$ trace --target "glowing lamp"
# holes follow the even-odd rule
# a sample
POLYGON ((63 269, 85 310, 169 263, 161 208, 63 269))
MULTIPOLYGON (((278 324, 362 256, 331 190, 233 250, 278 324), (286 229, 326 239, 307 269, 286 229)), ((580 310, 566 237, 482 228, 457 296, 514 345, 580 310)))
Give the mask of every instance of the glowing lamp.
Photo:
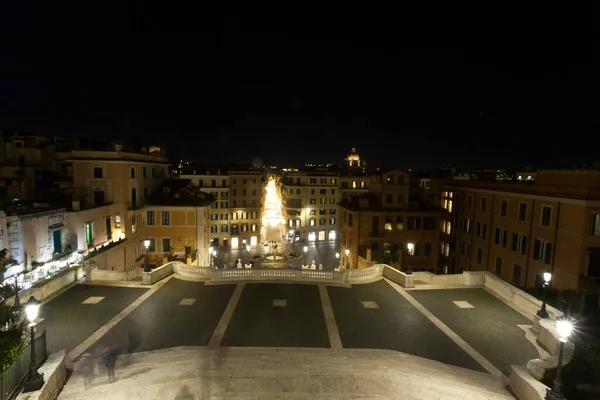
POLYGON ((348 249, 345 250, 345 255, 348 256, 349 256, 350 252, 350 250, 348 249))
POLYGON ((562 342, 566 342, 568 337, 569 337, 572 332, 573 327, 571 322, 565 319, 560 319, 556 321, 556 326, 557 332, 559 335, 559 340, 562 342))
POLYGON ((543 278, 547 285, 551 280, 552 278, 552 273, 548 271, 543 273, 543 278))
POLYGON ((40 306, 41 303, 33 296, 31 296, 27 302, 25 304, 25 310, 27 318, 31 324, 32 323, 33 323, 36 318, 37 318, 40 306))
POLYGON ((149 249, 150 245, 150 241, 149 239, 145 239, 143 242, 144 245, 146 249, 149 249))
POLYGON ((414 244, 409 242, 408 244, 407 242, 407 248, 412 254, 412 250, 414 249, 414 244))
POLYGON ((217 257, 217 252, 215 249, 212 254, 213 254, 214 257, 217 257))
POLYGON ((341 254, 337 253, 335 255, 336 259, 339 259, 340 255, 341 254))
POLYGON ((251 250, 251 246, 249 245, 248 246, 247 244, 246 249, 248 252, 251 250))
POLYGON ((306 247, 305 245, 303 248, 304 253, 307 253, 308 249, 307 245, 306 247))

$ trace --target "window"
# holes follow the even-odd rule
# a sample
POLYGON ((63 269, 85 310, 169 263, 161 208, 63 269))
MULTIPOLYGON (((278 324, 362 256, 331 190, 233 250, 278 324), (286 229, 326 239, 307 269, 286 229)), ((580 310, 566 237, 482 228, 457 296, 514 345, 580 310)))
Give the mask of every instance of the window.
POLYGON ((91 220, 90 222, 86 222, 84 227, 85 231, 85 239, 88 246, 88 247, 92 247, 94 243, 93 227, 93 223, 91 220))
POLYGON ((527 204, 525 203, 519 203, 518 214, 518 219, 521 221, 526 221, 527 208, 527 204))
POLYGON ((162 241, 162 251, 166 253, 170 253, 171 251, 171 239, 169 238, 163 238, 162 241))
POLYGON ((478 222, 477 223, 477 229, 476 236, 481 238, 484 239, 486 238, 486 224, 480 221, 478 222))
MULTIPOLYGON (((151 238, 147 240, 149 240, 150 244, 148 248, 148 252, 156 252, 155 239, 153 238, 151 238)), ((145 249, 143 241, 142 240, 142 245, 143 251, 147 250, 145 249)))
POLYGON ((472 231, 472 219, 468 218, 465 218, 463 226, 463 230, 468 233, 471 233, 472 231))
POLYGON ((431 256, 431 243, 428 243, 428 242, 424 244, 424 256, 431 256))
MULTIPOLYGON (((257 231, 257 224, 251 224, 251 231, 257 231)), ((296 219, 297 226, 300 226, 299 223, 301 221, 297 220, 296 219)))
POLYGON ((534 243, 534 250, 533 255, 534 259, 541 261, 547 264, 551 264, 551 260, 552 244, 548 242, 544 241, 540 239, 536 239, 534 243))
POLYGON ((441 229, 440 227, 441 232, 448 234, 451 234, 451 222, 449 221, 441 221, 441 229))
POLYGON ((404 220, 403 216, 397 216, 396 229, 400 230, 404 229, 404 220))
POLYGON ((145 166, 142 168, 142 172, 143 178, 146 178, 147 176, 147 169, 145 166))
POLYGON ((521 285, 521 273, 522 269, 520 265, 515 264, 513 265, 512 278, 512 282, 514 286, 520 287, 521 285))
POLYGON ((418 230, 420 229, 420 225, 421 219, 417 217, 409 217, 408 220, 408 229, 411 230, 418 230))
POLYGON ((496 229, 495 240, 494 244, 499 245, 505 247, 506 245, 507 234, 507 230, 502 228, 498 228, 496 229))
POLYGON ((507 200, 503 200, 501 201, 500 214, 501 216, 506 217, 507 215, 508 202, 507 200))
POLYGON ((135 167, 131 167, 130 170, 130 178, 134 178, 136 177, 136 173, 134 172, 136 172, 135 167))
POLYGON ((524 235, 519 233, 513 233, 512 246, 512 250, 515 251, 519 252, 524 255, 526 255, 527 251, 527 236, 524 235))
POLYGON ((164 225, 170 225, 170 211, 162 211, 161 216, 161 224, 164 225))
POLYGON ((541 225, 550 227, 551 223, 551 218, 552 208, 548 206, 542 206, 541 219, 541 225))
POLYGON ((591 234, 594 235, 600 235, 600 213, 597 213, 592 215, 592 223, 591 234))
POLYGON ((385 220, 384 227, 385 230, 392 230, 392 217, 390 216, 385 216, 385 220))
POLYGON ((146 225, 155 225, 155 216, 154 211, 147 211, 146 214, 146 225))
POLYGON ((390 204, 393 203, 393 195, 391 194, 386 194, 385 200, 386 198, 386 203, 390 204))
POLYGON ((473 200, 473 196, 469 194, 467 197, 467 205, 470 210, 472 207, 473 200))
POLYGON ((482 250, 481 248, 477 248, 476 255, 476 262, 479 264, 483 263, 482 262, 482 250))
POLYGON ((495 274, 499 276, 503 276, 502 275, 503 259, 499 257, 496 257, 495 262, 495 274))
POLYGON ((405 203, 405 199, 404 194, 399 194, 397 200, 398 198, 398 203, 399 205, 403 205, 405 203))
POLYGON ((466 257, 468 258, 470 254, 470 243, 463 241, 462 244, 462 249, 461 254, 466 257))
POLYGON ((329 221, 330 225, 335 225, 336 223, 336 218, 330 218, 329 221))
POLYGON ((423 220, 423 229, 426 230, 435 230, 436 228, 437 222, 435 217, 424 217, 423 220))
POLYGON ((315 219, 313 218, 312 217, 309 221, 309 226, 315 226, 315 219))
POLYGON ((228 226, 226 225, 221 225, 221 233, 227 233, 228 231, 228 226))
POLYGON ((247 194, 247 193, 246 189, 242 189, 242 196, 246 196, 247 194))
POLYGON ((480 209, 482 212, 486 212, 487 208, 487 199, 486 197, 482 197, 481 200, 480 209))
POLYGON ((218 233, 218 230, 216 225, 211 225, 210 228, 210 233, 218 233))
POLYGON ((101 167, 94 167, 93 172, 94 178, 101 179, 99 178, 103 178, 103 168, 101 167))

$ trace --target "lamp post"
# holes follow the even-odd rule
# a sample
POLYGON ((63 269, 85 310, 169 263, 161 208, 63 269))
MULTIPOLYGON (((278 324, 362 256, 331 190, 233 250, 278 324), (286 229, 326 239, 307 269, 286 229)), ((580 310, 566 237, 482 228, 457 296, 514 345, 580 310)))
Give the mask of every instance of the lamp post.
POLYGON ((149 253, 150 241, 149 239, 145 239, 143 242, 144 246, 146 249, 146 258, 145 263, 144 272, 151 272, 149 265, 149 259, 148 261, 149 253))
POLYGON ((564 346, 572 331, 572 323, 563 316, 556 321, 556 327, 559 338, 559 346, 558 361, 555 378, 554 380, 552 389, 547 389, 545 400, 565 400, 561 393, 562 387, 561 377, 563 360, 564 346))
POLYGON ((246 245, 246 249, 249 253, 251 249, 251 246, 250 245, 246 245))
POLYGON ((552 276, 551 272, 547 271, 548 272, 544 272, 543 276, 545 283, 544 281, 543 288, 544 288, 543 301, 540 309, 537 313, 537 315, 541 318, 548 318, 548 313, 546 309, 547 291, 547 289, 551 280, 552 276))
POLYGON ((307 254, 308 248, 309 247, 305 246, 303 247, 303 251, 305 255, 305 263, 303 264, 307 265, 307 254))
POLYGON ((211 262, 212 258, 213 247, 211 245, 208 249, 208 262, 209 266, 212 266, 211 262))
POLYGON ((338 261, 337 260, 338 265, 337 267, 339 270, 340 268, 341 270, 339 261, 340 255, 340 254, 341 253, 337 252, 336 251, 335 256, 338 261))
POLYGON ((28 301, 24 304, 27 318, 30 322, 28 326, 30 329, 30 346, 31 354, 30 359, 29 373, 24 384, 24 392, 30 392, 38 390, 43 386, 44 382, 43 375, 38 373, 35 348, 35 320, 38 314, 40 306, 40 302, 33 296, 31 296, 28 301))
POLYGON ((346 265, 348 269, 350 266, 349 260, 350 250, 348 249, 345 250, 346 260, 346 265))
POLYGON ((215 266, 217 254, 217 251, 215 250, 213 250, 211 260, 211 267, 214 266, 215 266))
POLYGON ((15 284, 14 285, 15 293, 14 306, 19 306, 20 304, 19 292, 18 279, 18 275, 15 275, 14 280, 15 284))
POLYGON ((412 274, 411 261, 411 257, 414 253, 414 245, 412 242, 408 242, 410 243, 407 243, 407 267, 406 267, 404 272, 409 275, 412 274))

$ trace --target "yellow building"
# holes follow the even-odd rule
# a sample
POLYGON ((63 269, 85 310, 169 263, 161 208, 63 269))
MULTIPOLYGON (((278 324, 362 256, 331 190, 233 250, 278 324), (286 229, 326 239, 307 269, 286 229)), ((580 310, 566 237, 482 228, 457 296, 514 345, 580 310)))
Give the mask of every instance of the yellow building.
POLYGON ((191 259, 195 265, 209 265, 209 249, 210 206, 214 201, 213 197, 203 192, 189 180, 173 179, 164 182, 147 200, 147 204, 143 209, 143 235, 139 235, 136 239, 141 257, 146 250, 142 244, 145 239, 150 239, 149 256, 149 264, 162 265, 165 259, 172 258, 191 259))
POLYGON ((239 248, 245 240, 247 244, 254 246, 258 245, 260 241, 261 221, 261 211, 263 198, 265 187, 265 176, 261 170, 248 169, 248 170, 229 170, 230 184, 230 241, 225 241, 225 236, 221 244, 226 247, 229 246, 233 249, 239 248))
POLYGON ((285 172, 281 179, 281 194, 287 216, 288 241, 299 242, 321 242, 334 241, 338 239, 337 219, 338 211, 339 190, 338 173, 325 170, 311 169, 302 171, 285 172))
POLYGON ((180 179, 188 179, 202 191, 209 194, 216 199, 210 206, 210 242, 213 247, 217 247, 231 243, 230 230, 230 177, 227 170, 223 168, 208 166, 183 166, 181 170, 180 179))
POLYGON ((449 226, 450 214, 439 205, 416 201, 410 202, 410 180, 408 174, 400 170, 391 170, 371 175, 369 183, 370 190, 368 194, 349 196, 340 202, 341 265, 347 268, 363 268, 379 262, 384 262, 400 269, 425 270, 438 273, 446 271, 450 245, 445 237, 450 233, 449 226))
POLYGON ((137 222, 141 217, 139 208, 144 205, 148 195, 154 191, 169 174, 169 166, 168 161, 157 147, 134 147, 125 143, 111 142, 105 145, 75 150, 67 150, 56 153, 61 178, 59 184, 64 200, 68 202, 69 210, 69 223, 71 231, 77 236, 77 249, 82 250, 103 245, 108 242, 128 237, 136 232, 137 222))

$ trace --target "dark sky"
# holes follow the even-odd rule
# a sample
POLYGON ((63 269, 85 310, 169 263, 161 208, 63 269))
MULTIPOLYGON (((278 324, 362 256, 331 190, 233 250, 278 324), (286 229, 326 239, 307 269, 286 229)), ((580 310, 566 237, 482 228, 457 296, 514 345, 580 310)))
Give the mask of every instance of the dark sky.
POLYGON ((360 2, 358 7, 279 2, 279 8, 253 1, 250 9, 227 2, 226 9, 171 6, 169 1, 156 4, 93 2, 67 3, 19 1, 1 5, 0 126, 6 131, 93 137, 135 136, 166 147, 170 155, 208 162, 247 162, 258 157, 271 164, 341 161, 353 145, 370 164, 430 168, 450 163, 459 167, 500 167, 547 166, 593 162, 599 145, 598 10, 592 2, 480 1, 471 3, 419 1, 382 9, 374 2, 360 2))

